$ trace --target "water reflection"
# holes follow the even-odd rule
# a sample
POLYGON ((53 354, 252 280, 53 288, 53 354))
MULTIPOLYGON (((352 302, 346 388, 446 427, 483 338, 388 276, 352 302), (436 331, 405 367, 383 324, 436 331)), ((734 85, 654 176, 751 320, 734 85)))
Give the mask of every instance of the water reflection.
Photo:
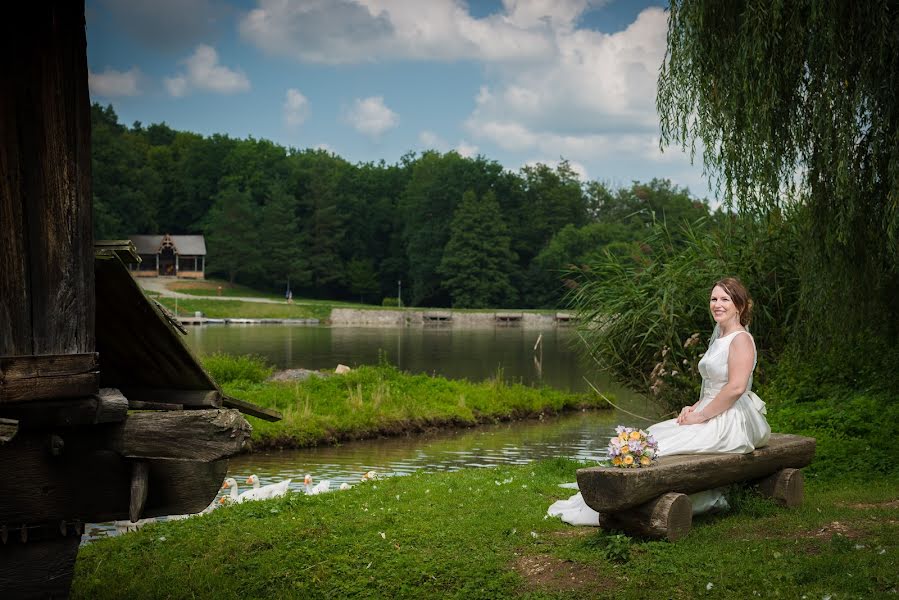
MULTIPOLYGON (((339 362, 351 366, 376 364, 383 358, 406 372, 442 375, 449 378, 479 381, 495 376, 500 370, 506 380, 567 390, 587 391, 582 376, 595 370, 579 356, 574 330, 565 327, 536 330, 513 327, 500 327, 481 329, 456 329, 449 327, 345 327, 235 324, 202 326, 188 329, 187 344, 200 354, 223 352, 234 354, 255 354, 263 356, 278 368, 333 369, 339 362), (540 348, 534 349, 538 336, 542 338, 540 348)), ((619 394, 628 393, 600 375, 597 380, 602 389, 619 394)))

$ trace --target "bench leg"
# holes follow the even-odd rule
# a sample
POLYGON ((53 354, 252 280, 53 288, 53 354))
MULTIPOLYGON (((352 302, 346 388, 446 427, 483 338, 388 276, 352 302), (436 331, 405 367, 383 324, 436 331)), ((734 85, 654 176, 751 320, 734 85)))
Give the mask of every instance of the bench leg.
POLYGON ((785 507, 795 507, 801 505, 804 495, 804 478, 802 473, 799 469, 785 468, 759 482, 758 487, 760 493, 765 496, 773 498, 785 507))
POLYGON ((600 514, 600 526, 605 529, 618 529, 630 534, 657 539, 666 539, 673 542, 684 537, 689 533, 692 523, 692 504, 687 495, 678 493, 666 493, 640 506, 618 513, 600 514))

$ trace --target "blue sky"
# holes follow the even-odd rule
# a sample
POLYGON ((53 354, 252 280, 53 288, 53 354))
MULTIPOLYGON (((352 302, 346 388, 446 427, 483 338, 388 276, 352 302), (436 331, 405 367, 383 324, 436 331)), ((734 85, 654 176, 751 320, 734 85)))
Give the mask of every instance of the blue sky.
POLYGON ((679 148, 658 149, 658 121, 655 110, 656 77, 664 54, 667 17, 661 0, 507 0, 497 1, 429 0, 86 0, 88 56, 92 100, 112 104, 124 124, 165 122, 176 129, 269 139, 294 148, 323 147, 351 161, 397 161, 404 153, 429 149, 483 155, 513 170, 534 162, 554 164, 564 157, 585 177, 619 186, 665 176, 700 197, 712 197, 699 164, 693 165, 679 148))

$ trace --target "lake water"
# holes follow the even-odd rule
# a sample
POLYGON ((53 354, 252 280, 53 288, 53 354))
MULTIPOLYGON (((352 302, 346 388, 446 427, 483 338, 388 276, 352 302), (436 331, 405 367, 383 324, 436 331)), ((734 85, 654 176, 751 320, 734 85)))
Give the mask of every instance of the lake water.
POLYGON ((256 325, 209 325, 189 328, 186 342, 199 355, 221 352, 233 354, 256 354, 264 357, 278 368, 334 369, 338 363, 353 366, 377 364, 381 357, 405 371, 441 375, 449 378, 479 381, 495 376, 500 369, 505 380, 533 385, 545 385, 562 390, 585 391, 589 389, 583 377, 587 376, 603 391, 611 391, 621 398, 634 395, 591 369, 591 363, 580 356, 577 333, 571 327, 552 328, 540 331, 511 326, 485 329, 455 329, 448 327, 379 327, 256 325), (541 345, 533 350, 539 336, 541 345))

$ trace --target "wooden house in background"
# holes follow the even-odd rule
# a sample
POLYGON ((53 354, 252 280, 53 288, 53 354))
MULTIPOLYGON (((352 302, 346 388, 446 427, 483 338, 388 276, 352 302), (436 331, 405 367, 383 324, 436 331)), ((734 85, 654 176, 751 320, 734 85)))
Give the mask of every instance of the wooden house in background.
POLYGON ((204 279, 206 248, 204 235, 146 235, 136 234, 129 237, 142 261, 129 265, 134 276, 168 276, 195 279, 204 279))
POLYGON ((274 420, 279 415, 225 396, 185 346, 177 325, 139 290, 125 263, 138 260, 129 241, 95 243, 92 237, 91 128, 83 0, 41 0, 10 5, 0 24, 0 46, 7 61, 0 73, 0 598, 67 597, 84 523, 199 512, 215 498, 227 469, 227 458, 242 449, 251 428, 239 411, 274 420))

